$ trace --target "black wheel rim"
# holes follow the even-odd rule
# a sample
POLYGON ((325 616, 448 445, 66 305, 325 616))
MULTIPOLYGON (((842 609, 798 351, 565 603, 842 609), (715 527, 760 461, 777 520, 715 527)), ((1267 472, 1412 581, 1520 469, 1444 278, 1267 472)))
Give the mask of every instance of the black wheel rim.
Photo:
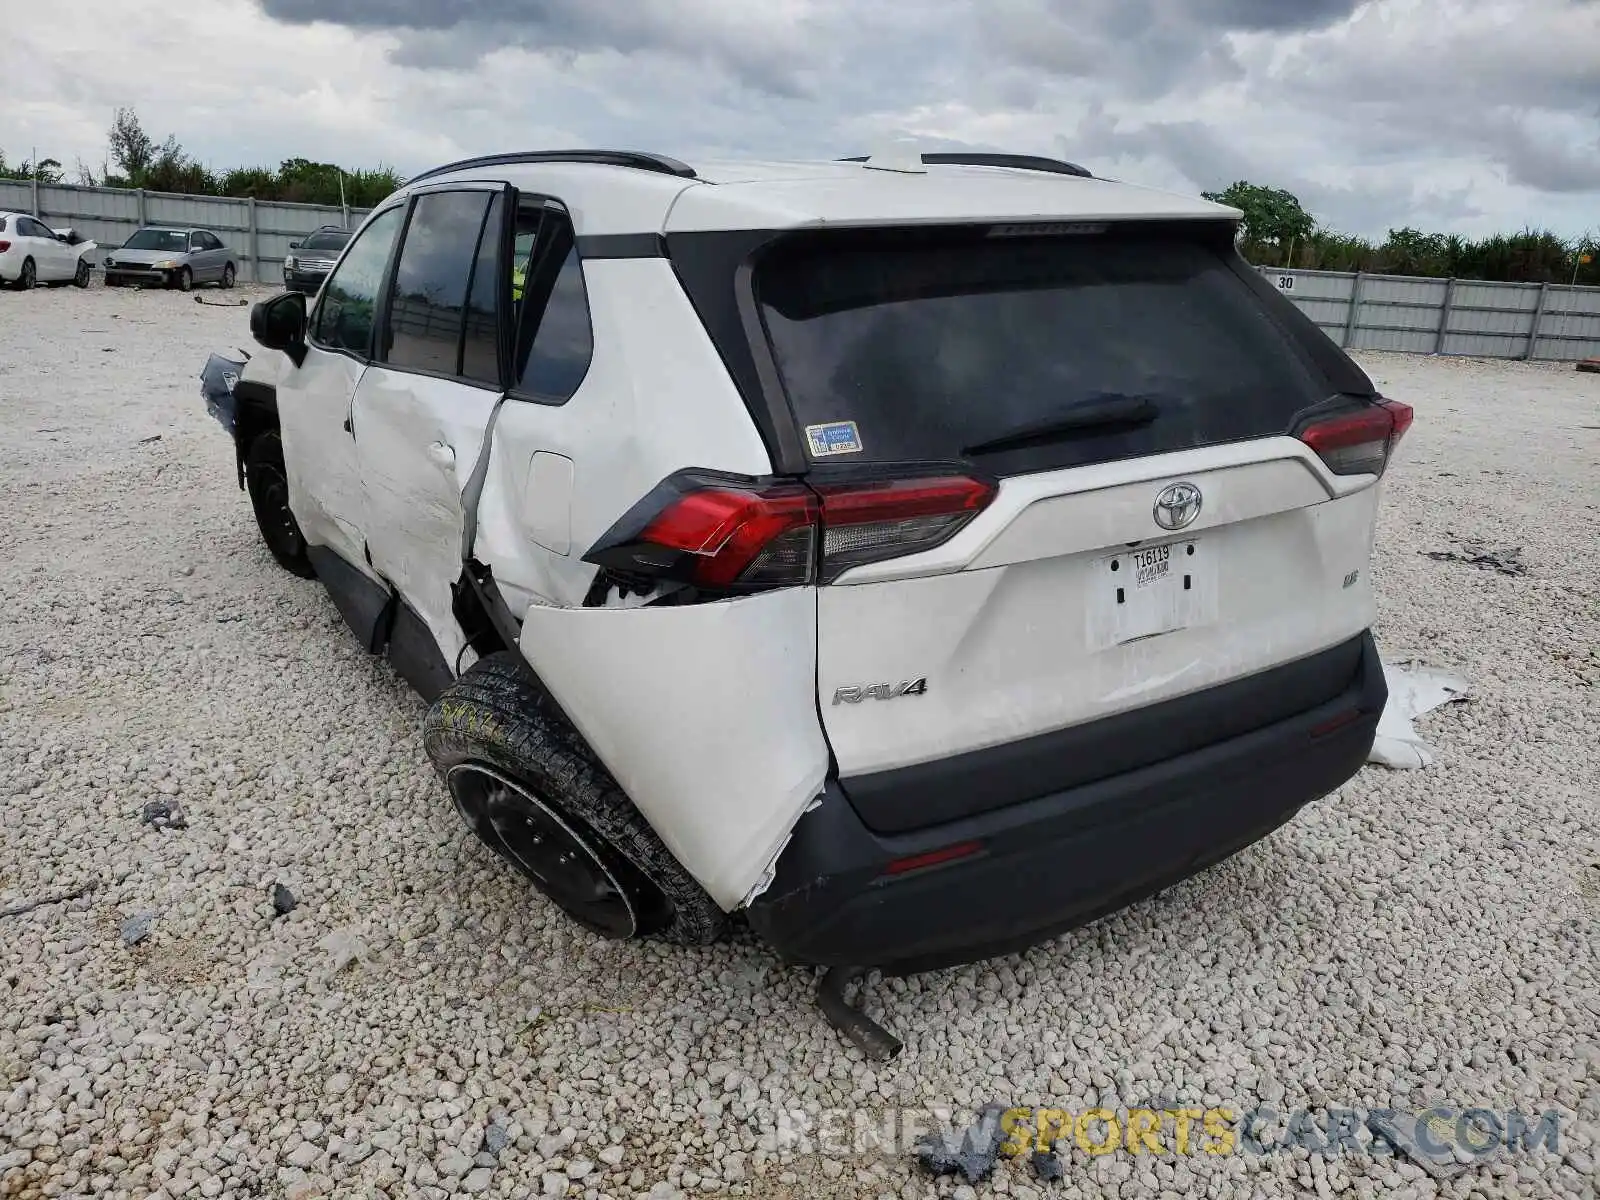
POLYGON ((263 533, 270 545, 283 556, 291 559, 299 557, 303 550, 303 540, 289 504, 289 492, 286 477, 274 464, 252 464, 251 473, 254 483, 252 493, 255 497, 263 533))
POLYGON ((24 290, 30 289, 35 285, 36 275, 34 266, 31 260, 23 263, 21 279, 21 285, 24 290))
POLYGON ((604 849, 601 841, 564 818, 530 788, 487 766, 471 764, 452 769, 447 781, 458 809, 484 842, 578 922, 608 937, 627 938, 641 929, 634 895, 623 881, 628 869, 604 849))

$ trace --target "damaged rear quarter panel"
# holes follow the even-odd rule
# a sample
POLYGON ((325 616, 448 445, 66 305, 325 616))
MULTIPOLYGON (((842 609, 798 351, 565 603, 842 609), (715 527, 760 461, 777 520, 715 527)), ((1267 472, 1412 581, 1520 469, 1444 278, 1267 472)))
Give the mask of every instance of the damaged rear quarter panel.
POLYGON ((622 609, 529 607, 520 642, 521 651, 663 842, 722 908, 732 911, 757 884, 801 815, 823 786, 829 759, 816 708, 816 590, 796 588, 701 605, 622 609))

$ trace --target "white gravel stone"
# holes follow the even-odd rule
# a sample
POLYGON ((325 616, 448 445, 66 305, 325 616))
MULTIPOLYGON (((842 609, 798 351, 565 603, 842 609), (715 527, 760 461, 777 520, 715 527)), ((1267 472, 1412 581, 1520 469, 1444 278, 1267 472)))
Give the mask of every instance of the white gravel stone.
MULTIPOLYGON (((1374 571, 1383 653, 1463 674, 1475 698, 1420 719, 1437 761, 1417 773, 1369 769, 1256 846, 1150 901, 1015 957, 867 986, 864 999, 908 1044, 895 1063, 870 1066, 814 1014, 812 973, 787 969, 751 938, 704 950, 605 943, 575 928, 468 837, 420 746, 421 705, 383 662, 361 652, 318 587, 277 570, 259 541, 224 432, 203 412, 196 376, 208 351, 248 343, 247 311, 99 287, 0 295, 0 844, 0 910, 92 885, 80 898, 0 920, 0 1195, 446 1196, 455 1188, 511 1196, 563 1193, 670 1198, 714 1188, 755 1196, 928 1195, 909 1155, 844 1160, 832 1179, 814 1157, 771 1149, 781 1115, 1020 1102, 1080 1108, 1166 1098, 1178 1103, 1379 1108, 1449 1103, 1562 1113, 1561 1157, 1506 1156, 1443 1185, 1405 1161, 1191 1156, 1177 1164, 1072 1153, 1058 1195, 1544 1197, 1587 1194, 1599 1125, 1600 760, 1594 741, 1600 691, 1600 381, 1559 366, 1364 355, 1384 391, 1418 410, 1384 493, 1374 571), (1467 539, 1521 550, 1529 574, 1513 578, 1423 556, 1467 539), (141 826, 142 806, 161 797, 180 804, 186 829, 141 826), (144 941, 124 948, 119 923, 158 912, 144 941), (300 903, 277 920, 266 897, 279 881, 300 903)), ((1037 1190, 1022 1167, 1004 1166, 994 1189, 1037 1190)))

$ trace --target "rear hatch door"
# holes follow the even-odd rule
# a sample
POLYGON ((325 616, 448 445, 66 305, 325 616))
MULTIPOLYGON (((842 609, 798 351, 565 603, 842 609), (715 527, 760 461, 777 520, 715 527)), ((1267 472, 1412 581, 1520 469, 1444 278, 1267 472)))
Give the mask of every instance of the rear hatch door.
POLYGON ((806 233, 785 239, 762 259, 754 284, 770 358, 810 457, 809 480, 825 494, 876 480, 972 478, 987 490, 931 549, 911 536, 897 553, 893 521, 859 537, 828 525, 818 612, 818 703, 842 785, 871 827, 890 833, 938 824, 1137 767, 1311 708, 1349 683, 1339 656, 1268 697, 1235 694, 1224 710, 1163 729, 1160 704, 1348 644, 1373 618, 1367 577, 1378 466, 1338 474, 1296 434, 1313 418, 1373 408, 1371 382, 1241 262, 1224 221, 1149 221, 1081 227, 983 226, 806 233), (1121 714, 1114 743, 1072 733, 1121 714))

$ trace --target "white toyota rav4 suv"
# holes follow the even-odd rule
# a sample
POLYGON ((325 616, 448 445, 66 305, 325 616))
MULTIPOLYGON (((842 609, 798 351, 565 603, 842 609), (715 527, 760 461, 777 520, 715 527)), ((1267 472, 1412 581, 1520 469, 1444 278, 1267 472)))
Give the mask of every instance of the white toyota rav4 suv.
POLYGON ((471 828, 575 919, 606 935, 711 941, 736 911, 793 962, 917 971, 1016 949, 1133 901, 1253 842, 1349 778, 1366 758, 1387 693, 1371 634, 1370 558, 1380 479, 1412 410, 1378 395, 1366 374, 1236 254, 1237 211, 1095 177, 1071 163, 1009 155, 893 155, 869 160, 684 164, 653 154, 577 151, 506 154, 455 163, 414 179, 368 217, 313 300, 284 294, 256 306, 251 328, 262 346, 235 388, 238 463, 268 545, 282 565, 322 582, 358 637, 430 699, 424 744, 471 828))

